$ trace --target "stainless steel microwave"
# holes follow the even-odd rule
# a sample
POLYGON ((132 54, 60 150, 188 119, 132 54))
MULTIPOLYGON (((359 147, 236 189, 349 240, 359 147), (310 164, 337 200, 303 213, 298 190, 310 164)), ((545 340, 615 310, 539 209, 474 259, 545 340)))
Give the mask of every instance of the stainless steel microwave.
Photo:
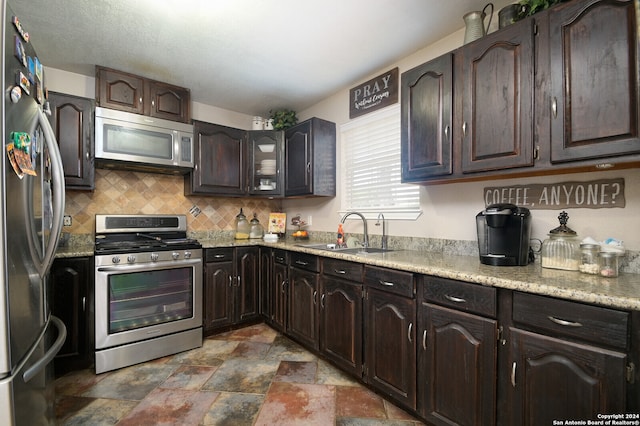
POLYGON ((169 121, 152 117, 104 108, 96 107, 95 118, 95 155, 97 166, 145 171, 182 174, 187 172, 194 168, 194 157, 193 126, 185 123, 169 121))

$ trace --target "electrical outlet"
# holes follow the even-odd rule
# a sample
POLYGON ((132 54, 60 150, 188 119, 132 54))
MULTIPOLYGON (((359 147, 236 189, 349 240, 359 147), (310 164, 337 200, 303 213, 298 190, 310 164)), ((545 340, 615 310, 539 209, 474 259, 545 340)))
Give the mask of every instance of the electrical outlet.
POLYGON ((72 224, 72 217, 69 215, 64 215, 63 220, 63 225, 66 226, 71 226, 72 224))
POLYGON ((309 226, 313 225, 312 224, 312 216, 310 215, 308 215, 307 224, 309 226))

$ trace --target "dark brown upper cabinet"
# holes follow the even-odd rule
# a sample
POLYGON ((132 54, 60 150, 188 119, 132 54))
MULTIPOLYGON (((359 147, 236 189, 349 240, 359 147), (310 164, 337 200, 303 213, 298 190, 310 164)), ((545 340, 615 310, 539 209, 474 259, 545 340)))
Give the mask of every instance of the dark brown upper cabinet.
POLYGON ((551 10, 549 14, 549 41, 551 93, 551 161, 556 163, 640 153, 640 130, 638 49, 636 5, 633 1, 602 1, 572 2, 561 8, 551 10))
POLYGON ((96 99, 99 106, 174 121, 189 123, 191 119, 190 114, 190 93, 189 89, 160 82, 135 75, 108 68, 96 66, 96 99))
POLYGON ((452 162, 453 87, 453 54, 449 53, 403 73, 401 77, 401 96, 403 100, 401 104, 401 138, 402 178, 403 182, 421 181, 432 176, 450 175, 453 171, 452 162))
POLYGON ((499 32, 491 34, 465 46, 461 50, 462 64, 461 89, 459 93, 461 98, 462 110, 460 130, 462 145, 462 172, 464 173, 532 166, 534 161, 533 134, 534 44, 533 22, 530 18, 519 25, 511 25, 499 32))
POLYGON ((51 113, 49 119, 58 142, 63 164, 66 188, 78 190, 93 190, 95 170, 93 162, 94 158, 94 116, 95 104, 93 100, 64 94, 50 92, 48 97, 51 113))

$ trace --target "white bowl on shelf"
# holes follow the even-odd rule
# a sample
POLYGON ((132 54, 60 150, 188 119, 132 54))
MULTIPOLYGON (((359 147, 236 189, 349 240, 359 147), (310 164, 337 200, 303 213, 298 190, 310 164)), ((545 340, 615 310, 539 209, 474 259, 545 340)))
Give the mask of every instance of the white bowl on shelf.
POLYGON ((259 144, 258 146, 261 152, 273 152, 275 148, 275 144, 259 144))

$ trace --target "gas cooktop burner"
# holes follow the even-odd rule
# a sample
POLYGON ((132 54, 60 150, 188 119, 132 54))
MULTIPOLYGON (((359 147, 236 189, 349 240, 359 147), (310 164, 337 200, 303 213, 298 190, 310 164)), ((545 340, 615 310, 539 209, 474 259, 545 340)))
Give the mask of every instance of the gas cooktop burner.
POLYGON ((151 215, 96 215, 96 229, 95 254, 109 254, 143 252, 167 250, 188 250, 202 247, 198 240, 186 237, 186 217, 182 215, 161 215, 157 216, 151 215))

